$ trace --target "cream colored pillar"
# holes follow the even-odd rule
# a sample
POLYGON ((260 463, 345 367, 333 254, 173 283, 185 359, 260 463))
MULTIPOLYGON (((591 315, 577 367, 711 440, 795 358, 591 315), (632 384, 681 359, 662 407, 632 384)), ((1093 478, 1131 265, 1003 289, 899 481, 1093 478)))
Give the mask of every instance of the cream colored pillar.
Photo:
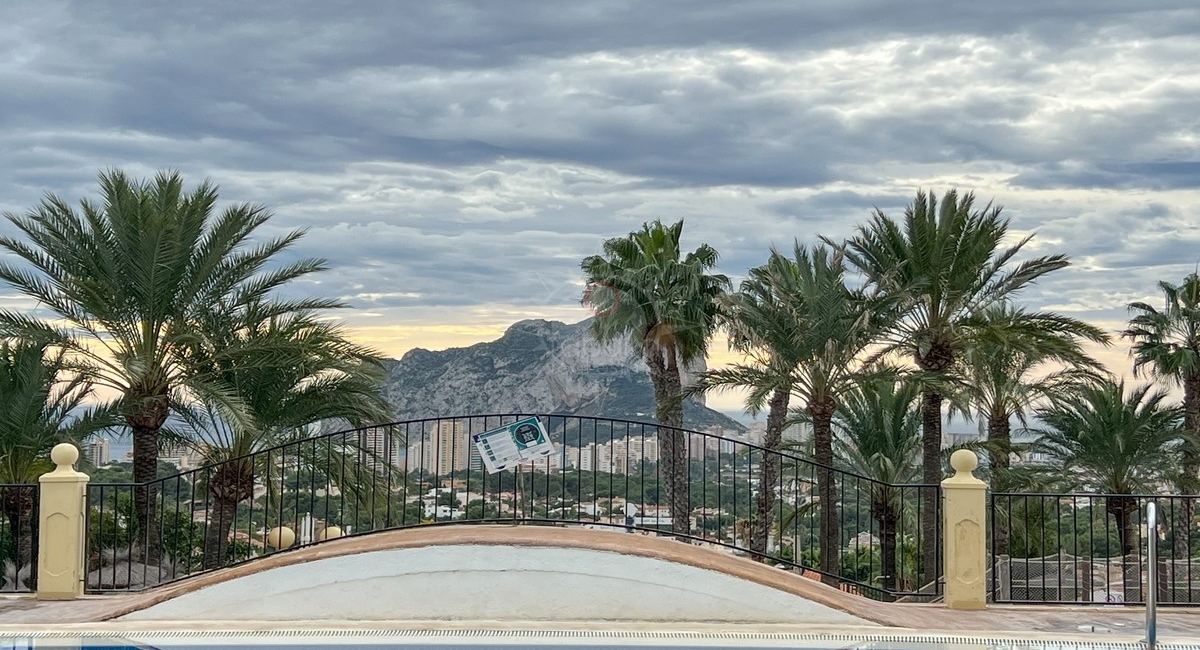
POLYGON ((79 450, 71 444, 64 443, 55 446, 51 452, 51 459, 56 466, 55 470, 40 477, 39 547, 37 596, 38 600, 67 600, 77 598, 83 594, 85 574, 86 488, 90 477, 75 470, 73 466, 79 457, 79 450))
POLYGON ((952 454, 950 462, 956 473, 942 482, 944 522, 943 535, 943 548, 946 606, 951 609, 976 610, 985 608, 987 592, 986 583, 986 507, 987 487, 984 482, 974 477, 972 473, 979 463, 975 453, 969 450, 958 450, 952 454))

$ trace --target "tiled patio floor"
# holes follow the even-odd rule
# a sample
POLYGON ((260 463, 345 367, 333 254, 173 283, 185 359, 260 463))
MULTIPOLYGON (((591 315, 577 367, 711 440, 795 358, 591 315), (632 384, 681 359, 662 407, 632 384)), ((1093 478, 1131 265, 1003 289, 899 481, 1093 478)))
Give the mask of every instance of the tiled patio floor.
MULTIPOLYGON (((901 605, 873 604, 873 619, 885 626, 870 631, 939 632, 1023 638, 1044 634, 1117 641, 1136 641, 1144 636, 1144 610, 1131 607, 1034 607, 1000 606, 977 612, 951 611, 935 605, 901 605)), ((106 596, 63 602, 40 602, 30 598, 7 598, 0 600, 0 634, 39 630, 54 630, 66 627, 102 631, 162 629, 208 629, 212 626, 188 622, 164 623, 105 621, 115 612, 126 609, 132 596, 106 596)), ((282 622, 238 623, 228 626, 234 629, 260 629, 273 627, 342 629, 383 625, 390 629, 542 629, 547 625, 535 622, 396 621, 362 622, 318 622, 303 623, 282 622)), ((1200 643, 1200 608, 1160 610, 1158 621, 1160 642, 1200 643)), ((814 629, 803 625, 737 625, 673 624, 665 621, 661 627, 646 623, 635 625, 638 629, 805 632, 814 629)), ((576 625, 553 624, 566 629, 616 629, 611 622, 582 622, 576 625)))

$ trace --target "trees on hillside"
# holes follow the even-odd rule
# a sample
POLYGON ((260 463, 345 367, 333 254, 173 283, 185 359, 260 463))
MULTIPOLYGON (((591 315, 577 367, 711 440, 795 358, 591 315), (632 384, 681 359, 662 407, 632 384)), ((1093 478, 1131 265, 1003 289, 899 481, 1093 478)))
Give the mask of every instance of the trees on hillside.
POLYGON ((603 242, 603 254, 586 257, 581 264, 589 289, 584 298, 597 314, 591 325, 591 334, 601 343, 628 336, 643 351, 655 393, 656 417, 660 425, 661 452, 667 476, 668 496, 675 532, 686 534, 690 528, 686 442, 680 429, 683 425, 683 404, 677 399, 682 391, 681 368, 704 356, 717 319, 717 298, 726 292, 730 284, 727 277, 713 272, 718 258, 717 251, 705 243, 692 252, 684 253, 681 246, 683 220, 668 226, 659 221, 644 224, 641 230, 603 242))
MULTIPOLYGON (((305 260, 267 267, 303 235, 297 230, 275 239, 251 240, 271 215, 264 207, 239 203, 217 212, 217 188, 206 182, 187 192, 178 173, 161 173, 147 181, 136 180, 117 170, 99 174, 99 200, 83 199, 77 209, 52 194, 23 215, 5 215, 24 237, 0 237, 0 248, 15 255, 24 264, 0 263, 0 277, 48 311, 51 318, 42 319, 9 310, 0 311, 0 334, 42 341, 70 352, 71 366, 120 393, 119 407, 132 434, 135 480, 141 484, 155 479, 159 433, 173 407, 191 395, 218 399, 221 393, 192 372, 181 356, 196 337, 200 315, 214 305, 240 306, 269 297, 279 287, 324 268, 322 260, 305 260)), ((135 493, 135 508, 143 535, 154 540, 154 494, 150 484, 135 493)), ((312 298, 278 303, 278 308, 320 309, 338 306, 334 301, 312 298)))

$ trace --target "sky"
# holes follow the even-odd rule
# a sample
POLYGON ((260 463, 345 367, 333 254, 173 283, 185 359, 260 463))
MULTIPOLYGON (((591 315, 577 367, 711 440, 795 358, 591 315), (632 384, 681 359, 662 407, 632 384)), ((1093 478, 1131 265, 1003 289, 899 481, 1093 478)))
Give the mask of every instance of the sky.
MULTIPOLYGON (((766 258, 770 246, 848 237, 877 208, 897 217, 918 191, 957 188, 1004 207, 1014 238, 1035 232, 1026 255, 1067 254, 1073 264, 1020 295, 1030 308, 1052 309, 1116 330, 1134 299, 1159 303, 1157 280, 1179 281, 1200 263, 1200 8, 1191 0, 1011 0, 1000 3, 862 0, 452 1, 105 3, 5 0, 0 13, 0 210, 21 214, 49 191, 72 202, 95 194, 97 171, 117 167, 139 176, 174 168, 192 184, 206 178, 219 185, 223 201, 265 204, 275 213, 263 235, 308 229, 293 255, 325 257, 332 269, 293 290, 341 298, 351 306, 338 314, 355 338, 397 358, 412 347, 439 349, 494 339, 517 319, 585 319, 579 260, 651 219, 686 220, 685 245, 712 244, 721 254, 720 270, 737 279, 766 258)), ((1128 374, 1128 347, 1122 343, 1098 353, 1117 373, 1128 374)), ((6 307, 33 308, 29 301, 0 288, 6 307)), ((737 408, 737 397, 710 397, 710 406, 737 408)), ((716 343, 711 362, 730 360, 723 344, 716 343)))

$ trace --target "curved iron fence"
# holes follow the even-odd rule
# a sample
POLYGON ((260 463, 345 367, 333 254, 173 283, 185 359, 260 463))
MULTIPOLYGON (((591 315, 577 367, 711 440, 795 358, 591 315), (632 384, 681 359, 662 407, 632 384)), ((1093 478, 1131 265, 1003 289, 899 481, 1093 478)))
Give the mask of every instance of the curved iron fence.
POLYGON ((667 535, 756 559, 840 585, 843 590, 882 600, 933 598, 939 593, 940 566, 920 567, 923 545, 940 541, 921 538, 920 514, 939 505, 937 485, 890 485, 834 468, 824 468, 809 459, 711 433, 662 427, 652 423, 572 415, 504 414, 421 419, 317 435, 304 435, 275 447, 142 484, 91 484, 88 491, 87 590, 93 592, 138 590, 251 560, 278 551, 318 543, 328 538, 428 525, 492 523, 583 526, 640 534, 667 535), (538 417, 555 443, 555 454, 506 470, 488 474, 471 437, 529 417, 538 417), (826 471, 833 482, 838 569, 830 576, 818 570, 820 504, 816 482, 826 471), (671 508, 668 479, 677 467, 686 491, 671 508), (682 444, 674 462, 666 454, 672 439, 682 444), (296 534, 289 541, 284 527, 296 534))

